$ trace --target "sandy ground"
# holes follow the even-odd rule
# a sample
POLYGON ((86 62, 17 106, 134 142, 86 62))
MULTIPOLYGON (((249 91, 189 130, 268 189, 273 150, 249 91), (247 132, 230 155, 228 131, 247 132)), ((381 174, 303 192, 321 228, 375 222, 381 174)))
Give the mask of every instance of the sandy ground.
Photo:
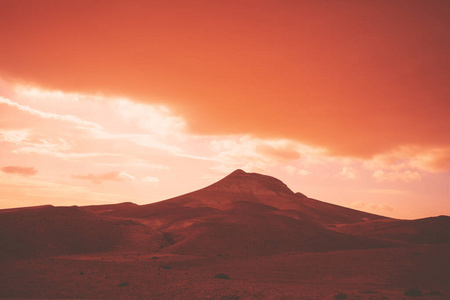
POLYGON ((65 256, 18 260, 0 261, 0 298, 41 298, 150 299, 413 299, 403 293, 410 288, 420 289, 423 295, 414 299, 450 299, 450 245, 430 246, 340 251, 316 253, 289 253, 272 256, 233 256, 223 252, 213 256, 188 256, 159 253, 120 252, 80 256, 65 256), (215 278, 216 274, 227 274, 229 279, 215 278))

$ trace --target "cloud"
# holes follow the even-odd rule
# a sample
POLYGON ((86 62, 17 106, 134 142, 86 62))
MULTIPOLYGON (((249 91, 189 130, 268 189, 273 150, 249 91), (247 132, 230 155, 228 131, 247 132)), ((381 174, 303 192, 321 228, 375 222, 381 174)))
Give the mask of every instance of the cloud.
POLYGON ((185 121, 181 118, 174 115, 167 107, 160 105, 147 105, 139 103, 134 103, 127 99, 119 99, 112 103, 114 109, 126 122, 136 124, 141 128, 145 130, 145 132, 155 134, 161 136, 178 136, 185 129, 185 121))
POLYGON ((118 174, 118 177, 123 180, 127 180, 134 181, 136 179, 135 176, 132 175, 127 173, 123 171, 118 174))
POLYGON ((69 143, 62 139, 58 139, 50 141, 43 139, 38 140, 22 142, 20 147, 12 152, 16 153, 20 153, 27 154, 34 153, 42 155, 53 155, 57 156, 64 154, 62 153, 72 148, 69 143))
POLYGON ((8 130, 0 129, 0 142, 17 143, 19 143, 25 140, 26 140, 29 135, 29 131, 27 130, 8 130))
POLYGON ((132 159, 125 162, 118 163, 108 162, 107 163, 99 162, 98 164, 103 166, 112 167, 122 167, 120 166, 136 167, 149 168, 159 170, 169 170, 170 168, 169 166, 160 164, 152 163, 152 162, 140 159, 132 159))
POLYGON ((89 182, 96 184, 100 184, 104 181, 123 181, 124 179, 124 174, 120 172, 110 172, 106 173, 103 173, 95 175, 93 174, 82 175, 74 174, 71 177, 75 179, 91 181, 89 182))
POLYGON ((397 181, 399 180, 405 182, 418 181, 422 178, 420 173, 416 171, 407 170, 401 171, 392 171, 376 170, 372 175, 373 178, 380 182, 389 181, 397 181))
POLYGON ((105 97, 80 94, 68 94, 61 92, 42 91, 36 87, 30 91, 19 86, 16 90, 15 101, 0 97, 0 105, 4 105, 7 109, 0 109, 0 126, 7 129, 0 129, 0 142, 5 142, 17 144, 12 153, 47 155, 63 159, 70 159, 87 158, 97 156, 112 156, 123 155, 123 151, 115 151, 117 144, 126 149, 149 148, 170 152, 176 155, 182 155, 182 149, 175 145, 181 141, 186 140, 187 136, 183 130, 183 121, 162 106, 155 106, 139 104, 125 99, 106 99, 105 97), (68 108, 77 115, 67 115, 68 108), (87 117, 92 119, 95 115, 96 122, 88 121, 87 117), (130 143, 134 143, 137 147, 125 146, 130 143), (35 96, 40 101, 34 101, 35 96))
POLYGON ((1 169, 4 173, 11 174, 16 174, 24 176, 31 176, 36 174, 37 172, 37 170, 33 167, 29 167, 11 166, 6 166, 1 168, 1 169))
POLYGON ((152 183, 156 183, 160 182, 160 179, 156 177, 148 176, 145 177, 140 180, 143 182, 152 183))
POLYGON ((338 175, 343 178, 351 179, 355 179, 357 174, 357 171, 353 168, 349 166, 344 166, 341 171, 338 175))
MULTIPOLYGON (((422 1, 416 5, 397 1, 379 1, 369 7, 356 1, 343 8, 338 2, 327 5, 309 1, 253 1, 232 5, 219 1, 206 1, 192 9, 191 4, 166 2, 156 4, 152 1, 131 5, 125 1, 112 1, 105 10, 103 1, 74 1, 48 4, 47 1, 8 1, 1 4, 0 34, 3 38, 0 50, 0 76, 19 82, 28 82, 48 89, 82 93, 124 96, 141 102, 166 106, 186 120, 186 127, 191 133, 206 135, 249 135, 262 139, 287 139, 327 149, 333 155, 368 158, 403 145, 449 148, 448 117, 450 113, 448 102, 447 78, 449 62, 448 41, 449 11, 442 8, 440 1, 422 1)), ((156 129, 159 125, 151 120, 140 125, 156 129)), ((162 132, 174 129, 163 125, 162 132)))
POLYGON ((321 149, 312 148, 289 140, 284 140, 260 139, 249 136, 231 136, 227 137, 216 137, 210 142, 211 148, 215 154, 215 160, 223 165, 215 168, 219 170, 228 171, 239 167, 251 172, 264 172, 268 167, 300 160, 309 160, 312 156, 321 154, 321 149))
POLYGON ((311 172, 307 170, 303 169, 300 169, 294 166, 290 165, 286 166, 285 165, 284 169, 286 172, 292 175, 296 174, 302 176, 306 176, 310 174, 311 174, 311 172))
POLYGON ((450 147, 446 148, 438 147, 423 147, 411 145, 406 146, 401 146, 387 152, 377 155, 365 163, 367 168, 377 169, 381 168, 393 170, 410 169, 415 169, 428 172, 437 172, 450 170, 450 147))
POLYGON ((0 172, 0 179, 2 190, 0 197, 0 207, 5 208, 9 208, 31 206, 48 204, 69 206, 74 204, 81 205, 104 204, 123 202, 135 202, 140 199, 129 195, 125 195, 119 192, 113 190, 109 187, 102 192, 90 190, 88 187, 63 183, 56 180, 36 179, 26 176, 15 176, 13 179, 0 172))
POLYGON ((436 173, 450 171, 450 148, 424 147, 410 145, 408 146, 402 146, 390 151, 377 155, 371 159, 364 162, 364 167, 372 171, 372 177, 381 182, 384 181, 396 181, 398 180, 406 182, 421 180, 422 174, 436 173))
POLYGON ((369 193, 380 194, 388 195, 401 196, 406 196, 411 195, 411 192, 402 190, 390 189, 370 189, 366 191, 369 193))
POLYGON ((392 206, 384 204, 372 203, 367 203, 363 201, 358 201, 353 203, 352 202, 351 206, 357 209, 362 210, 381 211, 385 211, 389 212, 394 211, 394 208, 392 206))
POLYGON ((69 122, 81 127, 91 128, 96 129, 101 129, 101 125, 89 121, 83 120, 75 116, 71 115, 61 115, 52 113, 44 112, 36 109, 30 108, 32 107, 22 105, 12 101, 11 100, 0 96, 0 104, 6 104, 10 106, 14 107, 20 110, 45 119, 52 119, 65 122, 69 122))
POLYGON ((284 168, 286 171, 287 172, 290 174, 294 174, 297 170, 297 168, 291 165, 289 165, 284 168))
POLYGON ((297 175, 298 174, 302 176, 306 176, 310 174, 311 174, 311 172, 307 170, 303 169, 301 169, 297 171, 297 175))
POLYGON ((417 153, 415 157, 410 162, 411 166, 424 170, 431 172, 450 171, 450 147, 448 148, 439 148, 423 149, 417 153))
POLYGON ((264 155, 270 156, 276 160, 288 161, 292 160, 296 160, 300 158, 301 156, 297 148, 296 150, 295 144, 276 145, 266 144, 262 144, 257 146, 256 147, 256 152, 258 152, 264 155))
POLYGON ((151 134, 130 133, 122 134, 112 133, 104 131, 98 131, 94 133, 95 137, 99 139, 110 140, 115 140, 128 141, 140 146, 157 149, 170 152, 176 154, 181 152, 181 148, 172 144, 165 142, 151 134))

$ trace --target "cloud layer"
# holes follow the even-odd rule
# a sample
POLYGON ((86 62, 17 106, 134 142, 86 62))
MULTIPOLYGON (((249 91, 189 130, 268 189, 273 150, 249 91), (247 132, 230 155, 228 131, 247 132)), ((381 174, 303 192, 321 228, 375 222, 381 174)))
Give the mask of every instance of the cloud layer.
MULTIPOLYGON (((197 134, 213 135, 248 134, 259 138, 288 139, 326 149, 332 154, 365 158, 390 151, 404 145, 449 149, 448 120, 450 113, 448 82, 450 42, 448 33, 450 10, 446 1, 380 1, 369 4, 361 1, 324 3, 313 1, 198 1, 195 5, 187 2, 117 1, 4 1, 0 5, 0 32, 2 39, 0 50, 0 73, 3 77, 56 90, 126 96, 141 102, 166 105, 185 119, 187 128, 197 134)), ((440 163, 448 165, 448 154, 440 163)))

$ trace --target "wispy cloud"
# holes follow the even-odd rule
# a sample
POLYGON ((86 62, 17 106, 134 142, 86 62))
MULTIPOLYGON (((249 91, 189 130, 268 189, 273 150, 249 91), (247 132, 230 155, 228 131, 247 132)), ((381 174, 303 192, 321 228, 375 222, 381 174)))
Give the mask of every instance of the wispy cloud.
POLYGON ((216 153, 215 157, 223 164, 222 169, 232 169, 238 166, 250 171, 260 172, 274 165, 290 163, 291 162, 301 160, 306 163, 317 161, 319 156, 323 153, 322 149, 311 147, 289 140, 282 140, 260 139, 249 136, 232 136, 228 137, 217 138, 211 141, 211 148, 216 153))
POLYGON ((143 180, 140 181, 144 182, 151 183, 156 183, 160 182, 160 179, 157 177, 147 176, 141 179, 143 180))
POLYGON ((402 190, 392 189, 371 189, 366 191, 369 193, 378 194, 390 195, 403 196, 407 195, 411 195, 411 192, 402 190))
POLYGON ((29 130, 8 130, 0 129, 0 142, 17 143, 21 142, 25 140, 26 140, 29 135, 29 130))
POLYGON ((15 107, 20 110, 42 118, 48 119, 52 119, 61 121, 65 122, 69 122, 82 127, 98 129, 103 129, 99 124, 81 119, 73 115, 61 115, 53 113, 44 112, 30 107, 19 104, 8 99, 0 96, 0 103, 7 104, 7 105, 15 107))
POLYGON ((174 136, 181 137, 179 136, 184 130, 186 125, 183 119, 174 115, 167 107, 160 105, 147 105, 133 102, 127 99, 118 99, 110 102, 114 107, 114 109, 125 122, 137 125, 141 130, 145 130, 145 132, 154 134, 160 136, 174 136))
POLYGON ((104 181, 124 181, 123 177, 120 176, 121 172, 107 172, 109 173, 96 174, 92 174, 90 173, 86 175, 73 174, 71 177, 75 179, 91 181, 89 182, 96 184, 100 184, 104 181))
POLYGON ((352 202, 351 206, 357 209, 363 210, 378 211, 385 212, 389 212, 394 211, 394 208, 392 206, 384 204, 376 203, 368 203, 364 201, 358 201, 353 203, 352 202))
POLYGON ((450 170, 450 148, 446 147, 423 147, 411 145, 406 146, 402 146, 395 149, 375 156, 370 160, 366 161, 365 165, 370 169, 408 170, 415 170, 425 172, 438 172, 450 170))
POLYGON ((311 174, 311 172, 307 170, 303 169, 300 169, 294 166, 290 165, 286 166, 285 165, 284 169, 288 174, 293 175, 297 175, 306 176, 311 174))
POLYGON ((338 175, 340 177, 350 179, 355 179, 357 175, 357 171, 352 167, 348 166, 344 166, 338 175))
POLYGON ((381 182, 386 181, 395 181, 399 180, 404 182, 417 181, 422 179, 421 175, 419 172, 410 170, 398 171, 399 170, 394 171, 376 170, 372 175, 376 180, 381 182))
POLYGON ((0 196, 0 208, 10 208, 22 206, 31 206, 48 204, 59 205, 74 205, 105 204, 117 202, 123 202, 127 201, 134 202, 138 201, 140 197, 135 197, 126 193, 120 193, 120 191, 113 191, 109 188, 103 191, 98 191, 94 190, 88 186, 80 186, 67 182, 62 182, 58 183, 54 181, 49 181, 48 178, 40 179, 36 176, 31 177, 27 176, 16 176, 12 177, 7 174, 0 173, 0 185, 2 192, 0 196))

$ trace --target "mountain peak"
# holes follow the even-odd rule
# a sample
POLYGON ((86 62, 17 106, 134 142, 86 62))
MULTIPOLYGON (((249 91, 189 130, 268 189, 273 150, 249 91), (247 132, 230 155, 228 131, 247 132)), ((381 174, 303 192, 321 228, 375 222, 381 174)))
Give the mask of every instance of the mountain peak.
POLYGON ((241 169, 236 169, 236 170, 229 174, 228 176, 232 176, 241 175, 247 174, 246 172, 241 169))
MULTIPOLYGON (((358 211, 313 199, 311 199, 300 193, 294 193, 280 180, 270 176, 256 173, 248 173, 239 169, 234 171, 222 179, 211 185, 199 190, 167 200, 160 204, 149 204, 149 208, 156 207, 163 212, 169 208, 170 212, 176 207, 181 210, 192 209, 209 208, 208 213, 213 213, 215 209, 223 212, 232 211, 247 211, 250 213, 258 211, 267 211, 271 207, 275 210, 279 210, 278 214, 293 218, 298 220, 311 221, 315 223, 328 225, 358 223, 366 220, 383 219, 384 217, 358 211)), ((199 211, 199 215, 205 213, 205 211, 199 211)))
POLYGON ((277 194, 282 194, 293 195, 294 193, 281 181, 273 177, 256 173, 248 173, 240 169, 237 169, 221 180, 207 187, 206 190, 211 191, 229 192, 234 193, 254 194, 254 195, 263 193, 264 194, 270 193, 277 194))

